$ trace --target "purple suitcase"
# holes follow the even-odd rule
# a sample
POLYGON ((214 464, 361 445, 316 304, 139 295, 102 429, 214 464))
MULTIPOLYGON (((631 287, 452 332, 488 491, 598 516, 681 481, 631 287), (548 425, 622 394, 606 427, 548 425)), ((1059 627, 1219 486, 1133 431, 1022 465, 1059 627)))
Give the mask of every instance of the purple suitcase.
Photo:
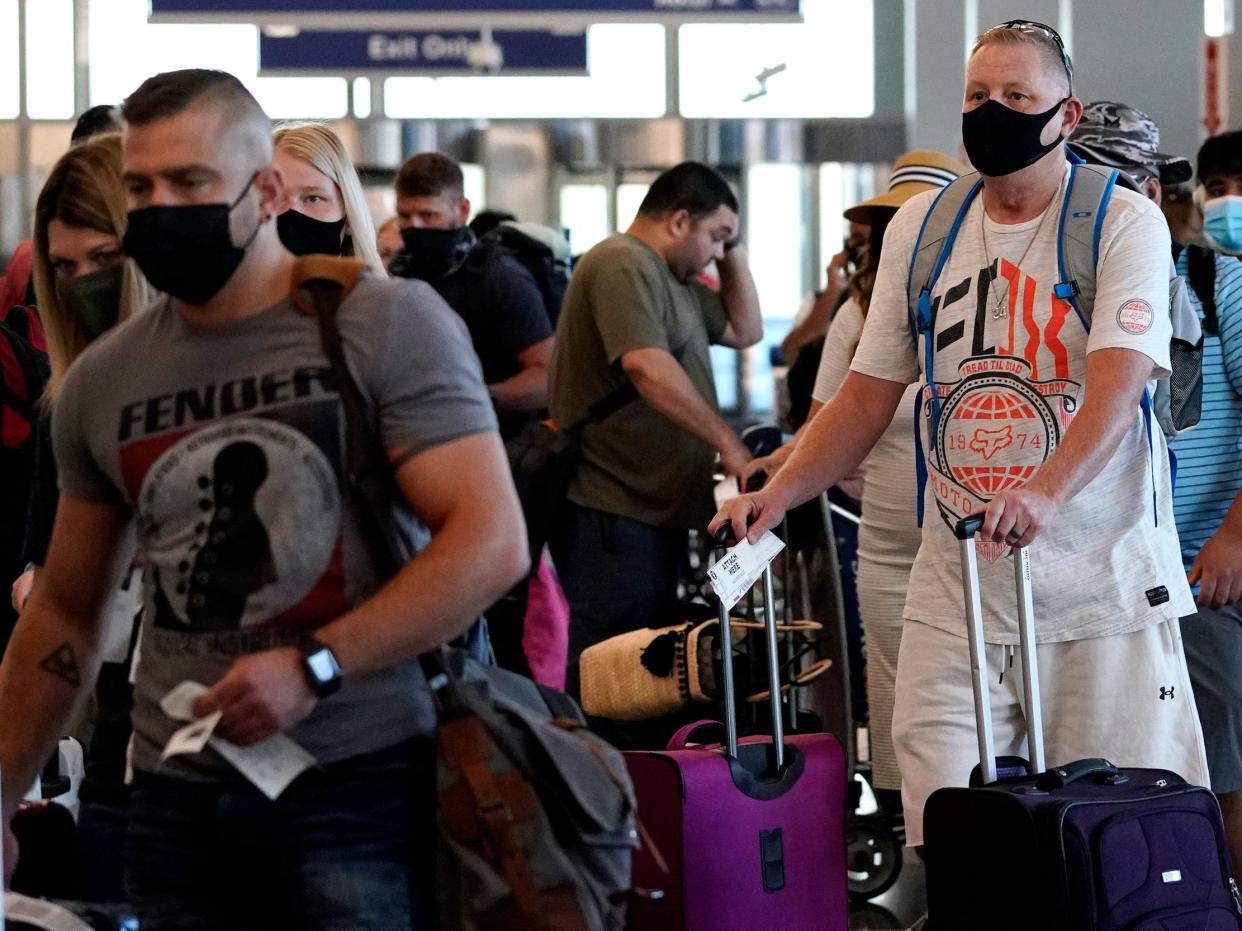
MULTIPOLYGON (((664 751, 637 751, 624 754, 638 799, 638 817, 650 840, 633 857, 633 885, 648 893, 629 906, 627 928, 639 931, 847 931, 848 905, 844 831, 847 805, 847 767, 842 747, 828 734, 783 736, 780 689, 771 687, 774 735, 737 739, 731 662, 722 663, 725 703, 724 746, 720 746, 720 723, 703 721, 680 730, 664 751), (693 739, 707 729, 715 730, 714 744, 695 744, 693 739)), ((764 609, 770 684, 778 680, 776 618, 773 610, 771 570, 764 571, 764 609)), ((728 611, 721 605, 721 629, 728 629, 728 611)))

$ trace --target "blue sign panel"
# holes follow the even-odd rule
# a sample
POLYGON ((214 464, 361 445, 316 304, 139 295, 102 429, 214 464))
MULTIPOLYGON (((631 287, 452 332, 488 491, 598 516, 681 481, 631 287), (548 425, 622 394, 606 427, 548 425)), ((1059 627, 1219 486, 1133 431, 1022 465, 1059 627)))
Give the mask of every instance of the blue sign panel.
POLYGON ((587 75, 586 35, 531 31, 496 31, 488 43, 479 31, 445 30, 412 32, 335 32, 303 31, 291 37, 262 35, 260 39, 260 75, 349 75, 368 74, 401 75, 535 74, 544 75, 587 75))
POLYGON ((800 22, 799 0, 150 0, 152 22, 243 22, 334 29, 479 28, 483 26, 519 28, 579 27, 599 22, 800 22))

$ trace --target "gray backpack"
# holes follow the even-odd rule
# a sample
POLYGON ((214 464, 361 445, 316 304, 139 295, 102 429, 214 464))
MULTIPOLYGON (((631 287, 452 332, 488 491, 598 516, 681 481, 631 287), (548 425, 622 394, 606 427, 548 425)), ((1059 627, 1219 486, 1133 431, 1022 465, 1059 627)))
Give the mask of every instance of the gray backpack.
MULTIPOLYGON (((1086 164, 1066 150, 1072 166, 1059 217, 1058 238, 1058 283, 1053 286, 1055 296, 1071 304, 1084 328, 1089 331, 1093 315, 1100 236, 1104 219, 1119 173, 1114 169, 1086 164)), ((933 201, 915 243, 907 281, 909 327, 916 341, 924 336, 925 378, 934 385, 934 340, 937 303, 930 295, 949 257, 958 232, 976 195, 982 189, 982 177, 974 173, 958 178, 942 190, 933 201)), ((1172 376, 1159 381, 1154 392, 1146 390, 1140 404, 1145 417, 1150 449, 1154 449, 1151 421, 1155 420, 1166 435, 1173 436, 1197 424, 1201 416, 1203 336, 1198 315, 1188 300, 1186 284, 1176 273, 1170 258, 1169 313, 1174 328, 1171 342, 1172 376)), ((916 437, 916 466, 918 474, 918 515, 920 527, 923 519, 923 490, 927 474, 920 441, 916 437)), ((931 391, 933 436, 939 423, 941 403, 937 392, 931 391)))
POLYGON ((497 667, 478 664, 457 651, 445 651, 440 672, 431 677, 439 711, 437 730, 437 783, 440 844, 437 857, 437 928, 455 931, 621 931, 630 890, 631 854, 638 841, 635 796, 621 753, 586 728, 577 705, 569 697, 497 667))

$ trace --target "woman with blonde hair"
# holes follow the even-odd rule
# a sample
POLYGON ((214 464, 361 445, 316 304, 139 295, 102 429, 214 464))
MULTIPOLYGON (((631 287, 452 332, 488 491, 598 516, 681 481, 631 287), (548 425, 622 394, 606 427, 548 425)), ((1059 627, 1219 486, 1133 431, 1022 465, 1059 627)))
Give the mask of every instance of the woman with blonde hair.
POLYGON ((316 123, 296 123, 280 127, 274 131, 275 162, 285 177, 286 210, 277 217, 277 227, 285 247, 298 256, 313 253, 351 256, 362 261, 376 274, 387 275, 376 246, 376 232, 355 167, 340 138, 327 126, 316 123))
MULTIPOLYGON (((20 612, 44 561, 58 505, 57 472, 51 441, 51 413, 70 367, 95 339, 153 302, 158 295, 121 248, 127 225, 126 193, 121 179, 121 135, 107 132, 74 145, 54 166, 36 202, 33 236, 33 280, 37 310, 45 331, 50 360, 50 378, 42 397, 36 441, 35 466, 23 553, 30 567, 13 586, 13 607, 20 612)), ((97 680, 88 774, 81 787, 75 898, 109 902, 125 896, 117 851, 125 836, 126 750, 130 736, 128 671, 140 585, 138 571, 132 568, 102 610, 106 619, 101 642, 103 664, 97 680)))
POLYGON ((45 394, 46 406, 54 402, 70 364, 103 332, 153 301, 156 294, 138 269, 122 252, 122 241, 127 225, 127 210, 121 176, 121 138, 119 133, 105 133, 72 147, 54 166, 39 196, 35 209, 33 281, 38 313, 46 334, 52 373, 45 394))
MULTIPOLYGON (((23 550, 26 563, 38 567, 45 556, 58 500, 55 465, 50 438, 50 413, 70 366, 98 336, 154 300, 156 295, 133 261, 123 256, 122 241, 127 225, 125 193, 121 178, 121 135, 107 132, 74 146, 55 164, 36 202, 33 237, 34 249, 32 274, 38 314, 45 332, 50 362, 50 377, 43 394, 36 447, 36 468, 23 550)), ((33 586, 34 572, 30 568, 13 584, 13 605, 19 612, 33 586)))

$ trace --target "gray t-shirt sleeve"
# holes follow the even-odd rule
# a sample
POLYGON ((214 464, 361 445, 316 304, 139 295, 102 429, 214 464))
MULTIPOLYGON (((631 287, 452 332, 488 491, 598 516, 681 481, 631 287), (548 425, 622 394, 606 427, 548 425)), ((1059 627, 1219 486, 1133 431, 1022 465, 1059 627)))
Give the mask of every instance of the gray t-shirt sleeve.
POLYGON ((84 418, 84 409, 91 397, 92 354, 88 351, 69 370, 52 410, 52 425, 53 445, 59 477, 59 486, 63 495, 96 504, 126 505, 124 497, 100 464, 90 446, 84 418))
POLYGON ((480 365, 464 323, 428 284, 414 281, 401 283, 377 280, 365 285, 357 297, 365 299, 368 291, 378 292, 375 300, 360 300, 357 325, 375 328, 375 363, 370 369, 370 394, 378 410, 379 427, 384 447, 407 458, 468 435, 497 431, 497 420, 483 381, 480 365))

